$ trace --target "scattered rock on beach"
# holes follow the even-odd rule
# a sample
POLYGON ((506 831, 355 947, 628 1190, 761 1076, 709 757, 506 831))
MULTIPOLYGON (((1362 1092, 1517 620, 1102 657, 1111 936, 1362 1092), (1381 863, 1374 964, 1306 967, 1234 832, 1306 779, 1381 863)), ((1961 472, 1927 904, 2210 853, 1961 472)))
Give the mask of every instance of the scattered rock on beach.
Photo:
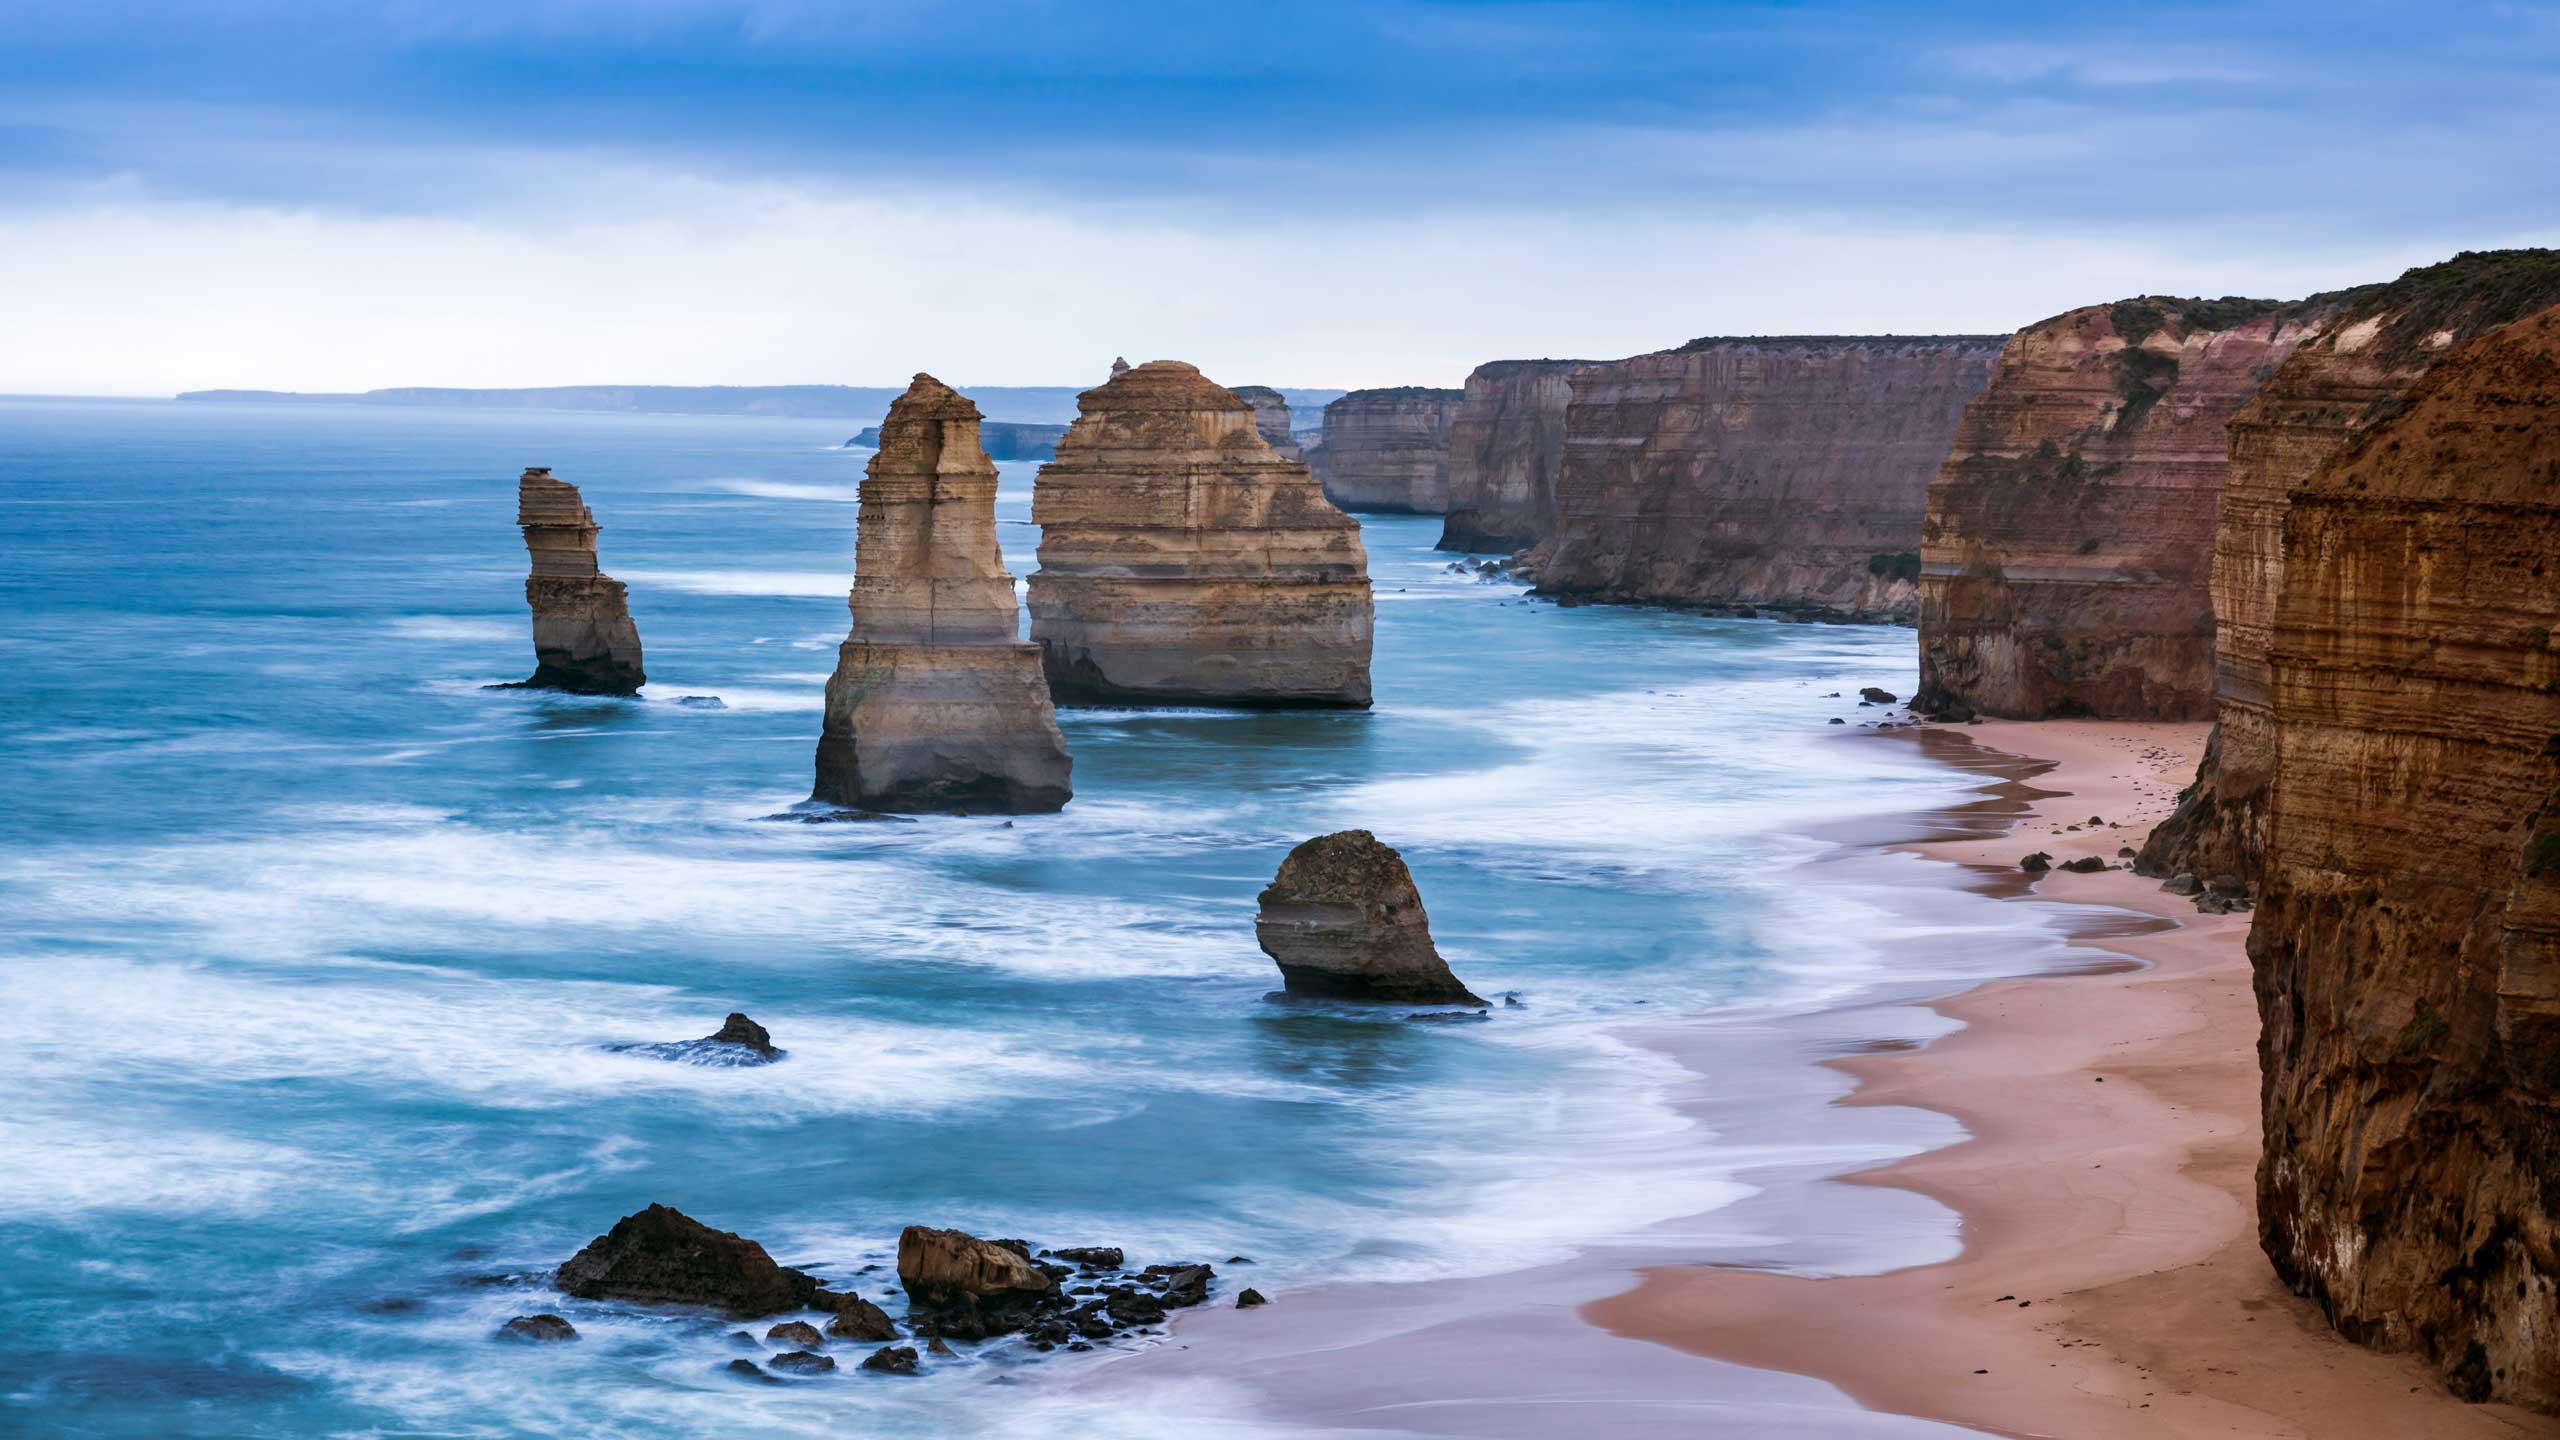
POLYGON ((711 1307, 744 1318, 821 1306, 822 1286, 808 1274, 776 1264, 756 1242, 711 1228, 668 1206, 653 1204, 617 1222, 607 1234, 597 1237, 555 1272, 554 1282, 565 1293, 578 1298, 711 1307))
POLYGON ((2076 873, 2094 873, 2103 871, 2109 868, 2105 860, 2097 856, 2085 856, 2061 863, 2060 869, 2076 873))
POLYGON ((2168 893, 2181 896, 2193 896, 2199 894, 2203 888, 2202 883, 2191 873, 2183 872, 2162 883, 2159 888, 2168 893))
POLYGON ((1898 698, 1894 693, 1874 686, 1861 687, 1859 693, 1862 700, 1880 704, 1894 703, 1898 698))
POLYGON ((2045 852, 2038 851, 2023 857, 2019 863, 2019 868, 2026 873, 2033 874, 2043 873, 2052 867, 2052 857, 2045 852))
POLYGON ((864 1371, 894 1375, 913 1376, 919 1372, 919 1355, 913 1347, 882 1347, 864 1359, 858 1368, 864 1371))
POLYGON ((556 1314, 543 1313, 512 1318, 501 1327, 499 1333, 501 1338, 522 1342, 543 1343, 573 1341, 580 1338, 573 1325, 556 1314))
POLYGON ((1268 1304, 1267 1299, 1258 1290, 1248 1287, 1237 1295, 1236 1308, 1253 1308, 1268 1304))

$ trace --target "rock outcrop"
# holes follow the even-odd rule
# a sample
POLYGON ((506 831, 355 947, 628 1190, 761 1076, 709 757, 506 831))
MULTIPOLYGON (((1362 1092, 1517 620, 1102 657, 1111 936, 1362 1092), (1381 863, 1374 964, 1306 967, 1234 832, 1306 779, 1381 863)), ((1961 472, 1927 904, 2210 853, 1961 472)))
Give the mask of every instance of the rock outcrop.
POLYGON ((1062 701, 1100 703, 1368 706, 1373 604, 1358 524, 1327 501, 1303 465, 1278 456, 1260 434, 1249 406, 1184 363, 1158 360, 1126 371, 1079 398, 1082 414, 1036 482, 1033 514, 1042 529, 1040 568, 1028 582, 1032 625, 1052 691, 1062 701))
POLYGON ((1261 897, 1255 932, 1261 949, 1277 963, 1290 993, 1417 1004, 1486 1004, 1457 980, 1433 944, 1419 894, 1401 855, 1365 830, 1350 830, 1310 839, 1292 850, 1261 897))
POLYGON ((1070 798, 1070 763, 1034 645, 1021 643, 1013 581, 1003 566, 995 531, 996 471, 977 445, 979 414, 972 401, 921 373, 893 406, 860 488, 852 633, 840 648, 816 756, 815 800, 872 811, 1031 813, 1059 810, 1070 798))
POLYGON ((621 1220, 557 1269, 554 1284, 572 1297, 712 1307, 743 1319, 818 1306, 831 1299, 811 1275, 776 1264, 756 1242, 713 1229, 665 1205, 654 1204, 621 1220))
POLYGON ((620 1044, 606 1047, 624 1053, 634 1053, 693 1064, 718 1067, 753 1066, 774 1063, 787 1053, 774 1046, 768 1031, 743 1013, 731 1012, 715 1034, 685 1041, 620 1044))
POLYGON ((2302 345, 2231 422, 2229 477, 2221 498, 2210 581, 2215 619, 2216 732, 2195 783, 2145 844, 2135 868, 2149 875, 2257 876, 2264 851, 2268 788, 2274 763, 2267 653, 2276 606, 2285 581, 2282 536, 2290 497, 2325 461, 2395 409, 2421 377, 2458 343, 2560 301, 2560 251, 2518 250, 2464 254, 2441 264, 2412 270, 2393 282, 2342 292, 2326 332, 2302 345))
POLYGON ((2300 302, 2142 297, 2074 310, 2023 329, 2008 344, 1992 382, 1974 401, 1928 495, 1920 586, 1920 708, 2020 719, 2078 716, 2133 720, 2205 719, 2212 715, 2214 618, 2208 580, 2227 457, 2228 420, 2338 307, 2326 296, 2300 302))
MULTIPOLYGON (((2379 421, 2288 490, 2264 691, 2274 740, 2262 899, 2249 939, 2260 1011, 2264 1149, 2257 1177, 2261 1241, 2279 1273, 2357 1341, 2425 1354, 2461 1395, 2560 1411, 2560 1355, 2551 1324, 2560 1289, 2560 828, 2560 428, 2560 310, 2547 310, 2453 349, 2379 421)), ((2385 372, 2352 348, 2305 367, 2296 380, 2385 372)), ((2255 419, 2271 441, 2307 391, 2291 387, 2255 419)), ((2363 343, 2390 344, 2388 321, 2363 343)))
POLYGON ((1463 391, 1417 387, 1355 390, 1324 406, 1323 441, 1307 458, 1326 496, 1342 509, 1357 513, 1443 513, 1448 508, 1450 445, 1463 391))
POLYGON ((912 1301, 932 1306, 960 1300, 994 1300, 1014 1294, 1044 1295, 1056 1289, 1056 1280, 1036 1267, 1025 1253, 954 1230, 912 1225, 901 1232, 897 1260, 898 1279, 912 1301))
POLYGON ((1231 386, 1233 393, 1251 407, 1257 430, 1276 453, 1289 460, 1304 460, 1304 455, 1294 440, 1291 431, 1291 414, 1285 397, 1277 390, 1264 386, 1231 386))
POLYGON ((599 572, 595 541, 600 528, 574 485, 555 479, 546 466, 525 469, 519 481, 519 521, 532 563, 524 591, 532 614, 537 670, 517 688, 555 689, 584 694, 633 695, 645 682, 640 641, 627 607, 625 585, 599 572))
POLYGON ((1446 520, 1436 548, 1448 551, 1510 553, 1536 545, 1554 531, 1557 482, 1562 463, 1573 372, 1591 361, 1540 359, 1489 362, 1470 374, 1452 427, 1446 520))
POLYGON ((1671 350, 1575 370, 1553 531, 1532 561, 1540 593, 1588 600, 1772 611, 1806 618, 1908 622, 1914 617, 1925 493, 1969 403, 1990 378, 2005 336, 1708 338, 1671 350))
MULTIPOLYGON (((979 443, 987 458, 994 461, 1045 461, 1053 456, 1057 440, 1063 436, 1068 427, 1064 425, 982 420, 979 427, 979 443)), ((872 426, 864 429, 846 443, 844 448, 879 448, 882 442, 883 426, 872 426)))

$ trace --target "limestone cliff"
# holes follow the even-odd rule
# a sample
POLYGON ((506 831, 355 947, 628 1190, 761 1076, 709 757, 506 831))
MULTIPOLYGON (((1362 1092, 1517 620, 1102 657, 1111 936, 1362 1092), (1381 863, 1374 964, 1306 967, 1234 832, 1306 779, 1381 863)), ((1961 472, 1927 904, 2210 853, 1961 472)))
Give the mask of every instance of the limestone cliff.
POLYGON ((1021 643, 1013 580, 1003 567, 995 532, 996 471, 977 443, 977 406, 928 375, 919 374, 891 410, 859 491, 852 633, 840 648, 817 750, 814 799, 869 810, 1023 813, 1059 810, 1070 798, 1070 764, 1034 646, 1021 643))
POLYGON ((2560 1410, 2560 1351, 2551 1331, 2560 1282, 2560 670, 2560 317, 2549 310, 2454 348, 2382 419, 2291 488, 2281 539, 2282 584, 2264 652, 2273 749, 2262 900, 2249 939, 2260 1010, 2264 1148, 2257 1178, 2262 1245, 2280 1272, 2354 1340, 2425 1354, 2463 1396, 2560 1410))
POLYGON ((1992 382, 1973 402, 1930 491, 1921 547, 1919 707, 2013 718, 2205 719, 2213 713, 2213 614, 2208 585, 2215 521, 2226 474, 2225 424, 2286 358, 2336 310, 2335 302, 2142 297, 2074 310, 2026 328, 2010 340, 1992 382))
POLYGON ((2560 251, 2476 252, 2408 272, 2395 281, 2339 293, 2326 332, 2304 343, 2231 421, 2229 477, 2217 513, 2211 581, 2215 626, 2216 733, 2196 782, 2146 843, 2135 865, 2144 873, 2255 878, 2264 846, 2266 792, 2275 753, 2270 729, 2266 646, 2284 574, 2281 540, 2289 496, 2325 461, 2396 408, 2433 363, 2461 341, 2560 301, 2560 251))
POLYGON ((1437 549, 1507 554, 1536 545, 1553 531, 1556 509, 1556 482, 1562 461, 1573 372, 1590 361, 1538 359, 1489 362, 1470 373, 1451 432, 1448 513, 1437 549))
POLYGON ((1326 500, 1303 464, 1284 459, 1261 437, 1249 406, 1184 363, 1158 360, 1129 369, 1080 397, 1081 415, 1035 483, 1033 517, 1042 527, 1039 568, 1028 584, 1033 638, 1041 647, 1051 689, 1062 700, 1109 703, 1365 706, 1370 703, 1372 597, 1357 523, 1326 500))
POLYGON ((1620 602, 1773 609, 1817 618, 1906 622, 1913 617, 1924 494, 1967 405, 1989 379, 2005 337, 1987 336, 1706 338, 1675 349, 1575 370, 1552 534, 1539 548, 1534 572, 1541 593, 1620 602))
POLYGON ((1307 457, 1326 497, 1350 512, 1442 514, 1448 506, 1450 439, 1463 391, 1417 387, 1355 390, 1325 406, 1322 444, 1307 457))
POLYGON ((519 521, 531 561, 525 592, 532 616, 537 669, 521 686, 594 694, 633 694, 645 683, 640 640, 627 608, 625 586, 598 570, 595 541, 600 529, 574 485, 555 479, 547 467, 526 468, 519 481, 519 521))
POLYGON ((1275 389, 1259 385, 1231 387, 1232 392, 1251 407, 1257 430, 1279 455, 1286 459, 1303 460, 1305 456, 1292 437, 1290 410, 1285 397, 1275 389))

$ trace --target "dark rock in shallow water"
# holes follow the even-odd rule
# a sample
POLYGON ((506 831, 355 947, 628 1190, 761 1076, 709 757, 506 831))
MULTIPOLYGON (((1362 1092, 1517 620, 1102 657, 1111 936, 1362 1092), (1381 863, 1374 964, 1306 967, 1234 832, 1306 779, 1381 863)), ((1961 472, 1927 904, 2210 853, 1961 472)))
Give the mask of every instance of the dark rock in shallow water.
POLYGON ((1268 1304, 1267 1299, 1256 1289, 1246 1288, 1237 1295, 1236 1308, 1253 1308, 1268 1304))
POLYGON ((608 1047, 620 1052, 641 1054, 687 1063, 716 1066, 760 1065, 778 1060, 786 1053, 773 1046, 768 1031, 742 1013, 732 1013, 716 1033, 690 1041, 637 1043, 608 1047))
POLYGON ((1410 1023, 1443 1023, 1477 1021, 1489 1018, 1489 1010, 1459 1010, 1408 1014, 1401 1018, 1410 1023))
POLYGON ((724 710, 728 708, 720 697, 705 695, 685 695, 677 698, 674 703, 682 707, 710 710, 724 710))
POLYGON ((1458 981, 1432 943, 1426 915, 1409 871, 1398 853, 1363 829, 1312 838, 1291 851, 1271 885, 1261 892, 1256 934, 1259 945, 1281 970, 1291 993, 1417 1004, 1486 1004, 1458 981))
POLYGON ((501 1327, 499 1333, 501 1338, 525 1342, 559 1342, 579 1339, 578 1333, 570 1323, 556 1314, 543 1313, 512 1318, 501 1327))
POLYGON ((1864 701, 1880 704, 1892 704, 1899 698, 1892 692, 1873 686, 1860 688, 1859 694, 1864 701))
POLYGON ((1149 1277, 1162 1276, 1164 1285, 1162 1299, 1168 1307, 1187 1307, 1203 1303, 1207 1297, 1209 1281, 1214 1277, 1214 1270, 1206 1265, 1151 1266, 1143 1273, 1149 1277))
POLYGON ((771 821, 794 821, 806 824, 868 823, 901 824, 920 823, 912 817, 868 810, 839 808, 809 809, 781 812, 761 818, 771 821))
POLYGON ((1116 1269, 1126 1261, 1124 1251, 1119 1247, 1096 1246, 1061 1248, 1043 1253, 1077 1264, 1116 1269))
POLYGON ((876 1342, 895 1339, 897 1332, 894 1322, 882 1308, 857 1296, 847 1295, 840 1301, 835 1316, 826 1324, 826 1334, 840 1338, 861 1341, 876 1342))
POLYGON ((819 1306, 823 1289, 811 1275, 775 1264, 759 1244, 728 1232, 717 1231, 667 1206, 654 1204, 620 1221, 561 1266, 553 1278, 560 1289, 573 1297, 712 1307, 744 1318, 819 1306))
POLYGON ((776 1324, 768 1329, 764 1338, 769 1342, 788 1345, 797 1350, 812 1351, 822 1348, 824 1342, 817 1328, 805 1322, 790 1321, 776 1324))
POLYGON ((726 1373, 738 1377, 770 1384, 779 1382, 751 1360, 740 1358, 731 1360, 724 1368, 726 1373))
POLYGON ((885 1347, 876 1351, 861 1362, 859 1368, 864 1371, 887 1374, 912 1376, 918 1373, 919 1363, 918 1353, 913 1347, 885 1347))
POLYGON ((793 1374, 811 1375, 830 1372, 838 1368, 833 1358, 803 1350, 775 1354, 766 1363, 771 1369, 793 1374))
POLYGON ((2026 856, 2019 862, 2021 870, 2031 874, 2043 873, 2051 868, 2052 860, 2049 854, 2039 851, 2026 856))
POLYGON ((1054 1291, 1056 1283, 1028 1259, 1019 1241, 1007 1243, 977 1239, 961 1231, 909 1225, 901 1234, 897 1266, 901 1285, 913 1300, 929 1305, 1054 1291))

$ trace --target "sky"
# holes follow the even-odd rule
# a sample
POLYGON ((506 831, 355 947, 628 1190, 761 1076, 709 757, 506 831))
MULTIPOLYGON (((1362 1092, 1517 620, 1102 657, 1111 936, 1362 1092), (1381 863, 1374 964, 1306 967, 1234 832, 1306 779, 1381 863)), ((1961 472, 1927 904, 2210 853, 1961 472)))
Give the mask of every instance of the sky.
POLYGON ((2461 250, 2560 241, 2560 3, 1760 3, 1030 0, 341 0, 0 4, 0 393, 153 394, 216 386, 345 391, 388 385, 897 383, 921 368, 963 385, 1097 381, 1111 357, 1188 359, 1228 382, 1307 386, 1452 385, 1490 358, 1627 356, 1708 334, 2005 332, 2064 309, 2138 293, 2294 295, 2382 278, 2461 250))

